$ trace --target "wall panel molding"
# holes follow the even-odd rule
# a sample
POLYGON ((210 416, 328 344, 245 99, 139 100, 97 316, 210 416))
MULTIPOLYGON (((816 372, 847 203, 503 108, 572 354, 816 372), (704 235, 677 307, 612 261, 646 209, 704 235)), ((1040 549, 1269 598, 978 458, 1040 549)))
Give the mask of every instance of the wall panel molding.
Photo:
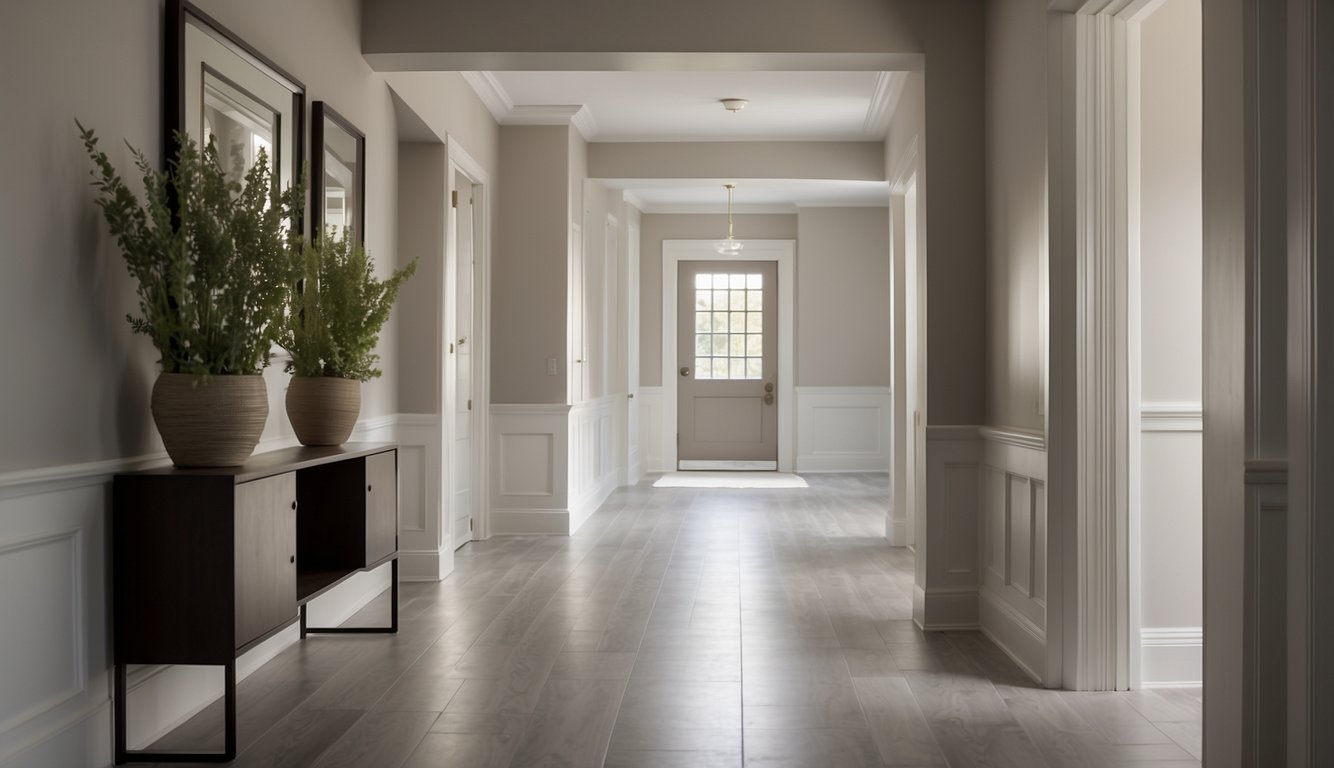
POLYGON ((980 468, 983 456, 983 446, 978 427, 970 425, 939 425, 926 427, 926 520, 918 528, 917 556, 927 558, 924 579, 920 577, 914 593, 914 621, 924 629, 957 629, 978 627, 979 548, 980 468))
POLYGON ((892 427, 892 390, 887 387, 797 387, 795 391, 796 401, 796 472, 889 472, 891 467, 892 427))
POLYGON ((1203 665, 1203 627, 1145 627, 1140 630, 1141 646, 1141 687, 1147 688, 1162 687, 1191 687, 1201 685, 1203 665))
POLYGON ((984 443, 982 468, 981 546, 982 570, 980 617, 981 629, 1036 681, 1047 685, 1043 672, 1047 669, 1047 450, 1043 434, 1029 430, 985 426, 979 430, 984 443))
POLYGON ((576 405, 570 411, 569 435, 570 439, 569 522, 567 533, 573 534, 597 509, 617 487, 619 480, 615 457, 615 409, 622 398, 618 396, 608 396, 576 405))
POLYGON ((1203 432, 1203 409, 1201 403, 1140 403, 1140 428, 1142 432, 1203 432))

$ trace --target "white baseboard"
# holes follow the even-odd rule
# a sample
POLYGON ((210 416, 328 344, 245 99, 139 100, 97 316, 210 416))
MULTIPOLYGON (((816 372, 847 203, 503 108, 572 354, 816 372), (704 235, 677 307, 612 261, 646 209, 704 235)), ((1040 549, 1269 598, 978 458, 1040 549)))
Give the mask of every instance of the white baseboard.
POLYGON ((982 631, 1035 682, 1041 685, 1046 683, 1038 670, 1043 669, 1046 662, 1046 642, 1045 631, 1004 600, 994 594, 985 586, 980 591, 979 619, 982 631))
POLYGON ((1141 629, 1140 667, 1142 687, 1194 687, 1202 684, 1203 653, 1203 627, 1159 627, 1141 629))
POLYGON ((920 628, 926 631, 975 630, 979 628, 978 617, 978 594, 976 589, 946 589, 926 591, 919 585, 914 586, 914 620, 920 628), (919 605, 922 611, 916 610, 919 605))

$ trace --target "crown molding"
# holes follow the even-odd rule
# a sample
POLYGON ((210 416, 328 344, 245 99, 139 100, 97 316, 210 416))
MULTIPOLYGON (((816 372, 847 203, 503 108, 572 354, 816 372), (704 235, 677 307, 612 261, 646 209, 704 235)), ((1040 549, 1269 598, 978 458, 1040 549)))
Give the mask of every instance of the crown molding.
POLYGON ((570 122, 580 133, 583 138, 587 141, 591 140, 597 135, 598 131, 596 121, 590 109, 584 104, 573 116, 570 122))
POLYGON ((886 135, 891 120, 906 85, 907 72, 879 72, 872 94, 863 127, 866 134, 873 138, 882 138, 886 135))
POLYGON ((514 108, 513 102, 504 88, 490 71, 465 71, 460 73, 464 79, 498 122, 502 122, 514 108))

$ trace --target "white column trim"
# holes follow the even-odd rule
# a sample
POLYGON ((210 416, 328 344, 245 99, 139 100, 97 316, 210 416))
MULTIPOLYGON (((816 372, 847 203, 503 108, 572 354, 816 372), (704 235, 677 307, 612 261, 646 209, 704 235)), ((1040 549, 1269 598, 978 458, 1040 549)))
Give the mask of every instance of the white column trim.
POLYGON ((778 465, 779 471, 792 471, 794 466, 795 387, 793 362, 795 299, 795 242, 791 240, 743 240, 744 249, 733 256, 723 256, 714 249, 712 240, 664 240, 662 259, 663 304, 662 308, 663 456, 665 467, 674 470, 677 463, 677 401, 678 391, 676 369, 678 263, 685 260, 714 261, 777 261, 778 267, 779 312, 778 325, 778 465))

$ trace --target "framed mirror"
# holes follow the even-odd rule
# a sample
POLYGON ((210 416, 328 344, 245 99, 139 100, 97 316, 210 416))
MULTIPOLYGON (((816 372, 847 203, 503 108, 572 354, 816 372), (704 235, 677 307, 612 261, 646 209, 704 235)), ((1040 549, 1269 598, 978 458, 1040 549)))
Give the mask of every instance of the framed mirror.
POLYGON ((365 136, 357 128, 322 101, 314 101, 312 107, 311 154, 312 212, 312 239, 328 235, 339 238, 350 231, 353 243, 364 243, 365 136))
POLYGON ((168 0, 166 7, 166 35, 164 73, 163 147, 168 159, 175 157, 177 130, 192 137, 203 146, 210 137, 216 142, 220 159, 230 171, 233 157, 241 157, 243 174, 254 163, 261 149, 267 154, 272 172, 282 190, 300 180, 304 131, 305 86, 225 28, 184 0, 168 0))

